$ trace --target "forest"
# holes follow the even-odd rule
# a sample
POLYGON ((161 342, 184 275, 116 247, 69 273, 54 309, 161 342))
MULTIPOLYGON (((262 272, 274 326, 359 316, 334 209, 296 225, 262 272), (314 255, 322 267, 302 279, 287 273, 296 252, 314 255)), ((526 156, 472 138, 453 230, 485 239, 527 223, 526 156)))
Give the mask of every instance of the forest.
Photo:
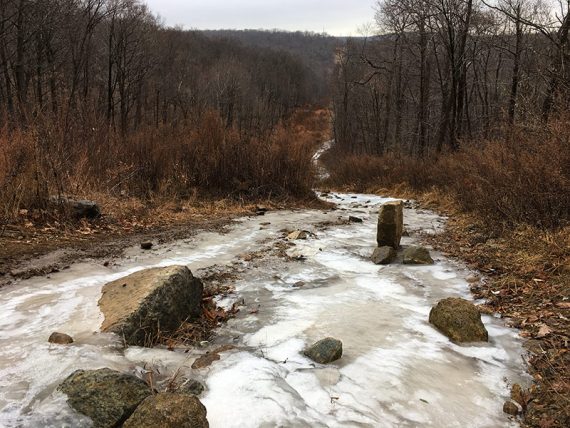
MULTIPOLYGON (((210 37, 204 33, 164 27, 143 3, 135 0, 7 0, 0 3, 0 61, 2 65, 0 84, 0 184, 2 188, 0 204, 4 221, 14 218, 20 209, 45 210, 53 195, 89 196, 95 191, 113 195, 180 197, 197 194, 241 197, 307 195, 311 188, 310 168, 311 148, 304 142, 294 141, 289 121, 295 111, 304 106, 322 101, 323 74, 298 56, 283 50, 252 46, 230 38, 210 37)), ((313 36, 298 35, 301 42, 313 36)))
POLYGON ((467 209, 476 209, 491 220, 499 214, 501 221, 512 225, 523 222, 546 227, 560 227, 570 220, 570 163, 568 117, 570 75, 568 73, 570 20, 567 2, 554 3, 531 0, 502 0, 490 3, 458 0, 442 1, 385 1, 378 2, 376 21, 383 34, 360 40, 350 40, 338 54, 334 85, 334 117, 335 149, 349 156, 336 157, 339 180, 349 182, 374 180, 392 184, 403 181, 424 190, 434 186, 449 189, 467 209))
MULTIPOLYGON (((344 27, 357 3, 373 3, 369 15, 356 36, 272 29, 265 2, 238 2, 248 18, 258 18, 265 29, 217 28, 199 30, 166 22, 143 0, 0 0, 0 426, 92 426, 160 426, 162 411, 201 427, 318 426, 435 426, 568 428, 570 422, 570 0, 366 0, 351 2, 293 2, 278 10, 292 22, 316 6, 314 29, 331 16, 321 3, 340 9, 344 27), (106 411, 133 392, 116 389, 116 379, 134 385, 142 396, 116 412, 106 411), (445 326, 434 320, 443 306, 445 326)), ((190 4, 230 14, 230 3, 172 1, 176 16, 190 4)))

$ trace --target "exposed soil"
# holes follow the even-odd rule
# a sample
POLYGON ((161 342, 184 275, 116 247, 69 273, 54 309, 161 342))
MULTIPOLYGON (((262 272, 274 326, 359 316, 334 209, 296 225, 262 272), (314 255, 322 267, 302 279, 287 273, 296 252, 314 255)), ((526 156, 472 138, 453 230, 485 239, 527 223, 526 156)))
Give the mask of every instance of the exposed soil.
MULTIPOLYGON (((103 263, 110 263, 113 259, 121 257, 125 249, 146 242, 159 244, 187 238, 201 231, 216 231, 221 232, 238 217, 262 215, 257 209, 260 205, 218 201, 185 206, 179 203, 174 206, 167 204, 150 207, 124 207, 130 212, 125 216, 111 201, 102 207, 107 214, 94 221, 71 222, 61 217, 35 213, 25 213, 19 222, 0 227, 0 287, 21 279, 44 275, 66 269, 70 264, 89 259, 101 259, 103 263)), ((263 204, 264 209, 322 207, 323 203, 315 199, 279 202, 263 204)))

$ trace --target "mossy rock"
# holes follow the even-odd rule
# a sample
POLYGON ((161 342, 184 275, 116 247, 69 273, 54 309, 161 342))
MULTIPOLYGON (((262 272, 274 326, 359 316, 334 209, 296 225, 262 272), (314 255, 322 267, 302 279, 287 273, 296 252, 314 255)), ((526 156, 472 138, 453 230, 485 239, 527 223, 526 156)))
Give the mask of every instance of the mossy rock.
POLYGON ((409 247, 404 250, 403 255, 403 263, 411 265, 431 265, 435 263, 431 256, 429 251, 424 247, 409 247))
POLYGON ((108 428, 120 426, 134 411, 141 402, 152 393, 150 387, 142 380, 134 376, 118 372, 107 368, 86 371, 82 370, 76 371, 63 381, 57 389, 68 396, 67 402, 74 410, 92 419, 95 428, 108 428))
POLYGON ((429 322, 445 335, 452 341, 456 343, 463 343, 488 341, 488 333, 482 322, 480 313, 476 306, 466 300, 459 298, 448 298, 441 301, 430 311, 429 322))
POLYGON ((206 409, 197 397, 185 394, 167 393, 161 393, 147 398, 140 404, 130 418, 124 423, 123 428, 154 428, 158 427, 165 428, 208 428, 207 413, 206 409))
POLYGON ((320 364, 328 364, 341 358, 343 352, 342 341, 329 337, 317 342, 304 351, 304 355, 316 362, 320 364))

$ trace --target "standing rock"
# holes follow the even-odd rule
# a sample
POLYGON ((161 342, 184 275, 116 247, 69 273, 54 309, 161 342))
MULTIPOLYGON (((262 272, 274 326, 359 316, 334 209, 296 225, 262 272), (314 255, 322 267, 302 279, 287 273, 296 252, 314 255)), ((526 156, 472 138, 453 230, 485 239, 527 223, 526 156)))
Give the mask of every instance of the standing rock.
POLYGON ((389 246, 395 249, 399 248, 403 230, 403 205, 402 201, 392 201, 384 204, 380 207, 377 232, 377 242, 379 247, 389 246))
POLYGON ((383 246, 385 247, 376 248, 372 254, 371 259, 375 264, 382 265, 387 265, 391 263, 396 257, 396 252, 393 248, 388 246, 383 246))
POLYGON ((49 343, 58 344, 64 345, 73 343, 74 341, 72 337, 64 333, 55 332, 50 335, 49 340, 48 338, 49 343))
POLYGON ((203 285, 199 279, 194 277, 189 269, 184 266, 173 266, 162 268, 155 268, 141 271, 107 284, 103 287, 102 296, 99 301, 99 305, 105 317, 102 327, 103 332, 113 332, 123 337, 126 344, 138 346, 151 345, 156 338, 159 332, 167 333, 176 330, 182 322, 188 319, 197 318, 201 315, 201 308, 203 285))
POLYGON ((459 298, 448 298, 441 301, 430 311, 429 322, 454 342, 456 343, 488 341, 488 333, 482 322, 480 313, 476 306, 466 300, 459 298))
POLYGON ((342 342, 336 339, 329 337, 317 342, 304 351, 304 355, 316 362, 322 364, 328 364, 341 358, 343 350, 342 347, 342 342))
POLYGON ((428 250, 424 247, 410 247, 405 249, 403 253, 403 263, 413 265, 429 265, 434 264, 434 260, 432 259, 428 250))
POLYGON ((206 409, 197 397, 183 394, 167 393, 161 393, 147 398, 140 404, 130 418, 123 425, 124 428, 208 428, 209 424, 206 417, 207 413, 206 409))
POLYGON ((88 371, 79 370, 70 375, 57 389, 68 396, 68 403, 74 410, 91 418, 95 428, 110 428, 120 426, 135 410, 140 403, 153 392, 144 381, 134 376, 125 374, 106 368, 88 371))

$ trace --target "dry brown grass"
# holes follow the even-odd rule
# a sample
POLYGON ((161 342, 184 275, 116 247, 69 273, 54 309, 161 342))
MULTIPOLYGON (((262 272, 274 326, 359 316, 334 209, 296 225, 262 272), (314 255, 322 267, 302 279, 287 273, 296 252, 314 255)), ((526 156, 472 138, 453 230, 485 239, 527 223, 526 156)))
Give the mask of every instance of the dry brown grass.
POLYGON ((515 129, 499 141, 479 141, 465 144, 461 151, 423 159, 419 159, 400 154, 388 154, 382 157, 364 156, 344 156, 332 153, 327 157, 332 173, 331 185, 349 185, 358 190, 367 190, 380 187, 393 188, 402 184, 415 192, 425 192, 434 188, 452 196, 463 210, 475 213, 496 229, 517 227, 521 223, 545 229, 564 227, 570 220, 570 128, 567 121, 562 120, 543 130, 515 129))
POLYGON ((312 158, 315 145, 326 137, 328 126, 328 111, 307 108, 300 110, 270 133, 257 136, 246 135, 237 129, 225 127, 216 111, 207 112, 192 125, 144 129, 124 137, 94 125, 84 124, 80 127, 69 127, 55 121, 38 121, 26 129, 0 129, 0 214, 4 223, 16 221, 21 210, 41 212, 49 221, 56 215, 49 207, 49 196, 63 194, 92 199, 113 208, 119 200, 123 209, 136 209, 136 205, 181 205, 183 201, 228 200, 243 204, 261 200, 284 200, 310 198, 313 181, 312 158))

